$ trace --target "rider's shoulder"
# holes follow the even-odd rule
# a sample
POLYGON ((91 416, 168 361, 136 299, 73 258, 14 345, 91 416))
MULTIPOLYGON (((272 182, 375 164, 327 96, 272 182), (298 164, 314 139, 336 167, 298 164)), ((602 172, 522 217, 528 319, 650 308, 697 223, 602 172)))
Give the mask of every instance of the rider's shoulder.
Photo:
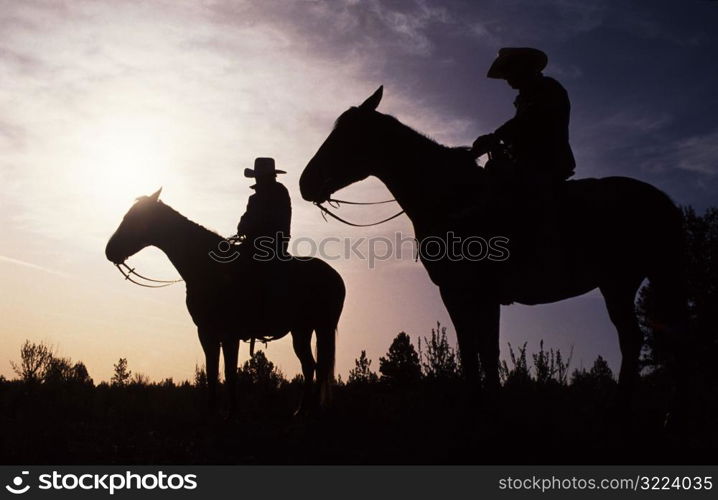
POLYGON ((288 189, 282 184, 278 182, 274 183, 271 196, 273 200, 277 201, 288 202, 291 198, 288 189))
POLYGON ((545 91, 549 92, 553 92, 566 93, 566 91, 562 84, 559 81, 552 77, 544 75, 542 75, 540 82, 540 87, 545 91))
POLYGON ((285 185, 279 182, 275 182, 274 187, 275 191, 288 194, 289 193, 288 190, 285 185))

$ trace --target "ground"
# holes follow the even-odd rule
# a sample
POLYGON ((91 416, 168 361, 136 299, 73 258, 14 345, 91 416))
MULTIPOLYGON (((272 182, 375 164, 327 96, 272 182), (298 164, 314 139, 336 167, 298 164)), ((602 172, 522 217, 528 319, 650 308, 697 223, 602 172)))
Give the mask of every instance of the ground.
POLYGON ((380 383, 336 387, 332 409, 313 417, 292 417, 299 395, 299 385, 289 383, 278 389, 243 388, 240 413, 235 417, 207 414, 204 390, 191 386, 132 385, 125 387, 62 386, 56 387, 10 382, 0 384, 3 434, 0 440, 0 461, 5 464, 448 464, 637 463, 650 464, 711 462, 718 447, 718 432, 708 416, 696 419, 682 431, 672 432, 664 426, 669 390, 657 380, 643 379, 628 423, 620 424, 613 409, 615 386, 505 386, 491 405, 480 394, 467 398, 460 382, 434 383, 427 381, 407 387, 394 387, 380 383))

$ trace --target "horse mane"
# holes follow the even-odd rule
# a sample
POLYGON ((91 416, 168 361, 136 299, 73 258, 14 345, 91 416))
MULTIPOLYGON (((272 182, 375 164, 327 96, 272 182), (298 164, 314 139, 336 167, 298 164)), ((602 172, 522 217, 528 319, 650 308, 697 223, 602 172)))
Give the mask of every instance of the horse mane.
POLYGON ((224 237, 218 233, 205 227, 198 223, 191 220, 170 206, 164 203, 160 200, 158 200, 158 206, 162 207, 165 216, 172 218, 175 223, 185 225, 188 227, 200 237, 216 240, 217 239, 224 239, 224 237))
MULTIPOLYGON (((390 123, 404 132, 407 138, 421 142, 425 142, 429 145, 439 148, 446 149, 453 149, 441 144, 431 137, 408 126, 392 115, 379 112, 374 110, 370 112, 375 116, 381 117, 383 124, 390 123)), ((333 125, 333 129, 336 129, 342 122, 346 120, 350 113, 352 113, 358 110, 358 108, 350 108, 350 109, 341 114, 335 121, 333 125)))
MULTIPOLYGON (((422 171, 434 172, 439 164, 441 175, 435 177, 434 189, 438 196, 460 197, 465 195, 466 188, 475 191, 486 187, 483 181, 485 172, 483 168, 479 167, 467 148, 447 146, 405 124, 392 115, 378 113, 381 117, 382 126, 391 131, 388 135, 399 144, 395 151, 412 151, 416 154, 413 160, 413 167, 422 171)), ((395 160, 400 162, 405 159, 402 155, 395 160)))
POLYGON ((392 115, 376 112, 381 117, 382 123, 385 127, 395 129, 399 133, 395 136, 400 140, 406 142, 407 147, 415 151, 417 148, 426 149, 436 155, 443 156, 454 155, 453 160, 443 164, 444 168, 460 168, 464 169, 468 167, 472 169, 474 173, 481 172, 474 159, 470 156, 465 148, 459 147, 451 147, 440 143, 433 138, 407 125, 392 115))
POLYGON ((382 114, 386 121, 396 126, 409 138, 418 142, 424 142, 429 145, 443 149, 450 149, 449 147, 440 143, 430 136, 415 129, 399 120, 399 119, 392 115, 386 114, 382 114))
MULTIPOLYGON (((417 182, 426 184, 422 189, 431 191, 433 200, 419 199, 410 200, 405 199, 407 213, 422 210, 435 212, 448 204, 455 205, 457 211, 465 208, 469 200, 475 200, 480 192, 488 188, 484 169, 478 166, 474 157, 467 148, 446 146, 405 124, 392 115, 373 111, 364 115, 364 127, 377 130, 381 141, 385 141, 388 147, 383 149, 385 169, 387 173, 398 165, 404 165, 408 182, 417 182), (430 178, 430 184, 425 183, 430 178)), ((402 196, 395 191, 395 197, 402 196)), ((338 121, 341 126, 342 116, 338 121)))

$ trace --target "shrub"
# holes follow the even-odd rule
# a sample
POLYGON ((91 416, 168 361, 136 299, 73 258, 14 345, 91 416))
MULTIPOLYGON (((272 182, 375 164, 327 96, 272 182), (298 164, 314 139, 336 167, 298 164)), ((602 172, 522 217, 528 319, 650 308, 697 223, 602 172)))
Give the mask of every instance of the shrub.
POLYGON ((448 341, 446 333, 446 327, 442 327, 438 321, 436 328, 431 330, 431 335, 430 339, 424 338, 424 344, 427 353, 423 353, 421 338, 419 340, 419 353, 423 373, 427 378, 435 380, 450 380, 459 377, 459 365, 455 349, 451 347, 448 341))
POLYGON ((242 367, 238 370, 238 380, 242 383, 248 383, 266 390, 275 390, 279 388, 287 382, 282 373, 272 362, 267 359, 263 351, 259 350, 252 357, 244 363, 242 367))
POLYGON ((370 368, 372 361, 367 358, 365 350, 362 350, 358 359, 355 359, 355 369, 350 370, 347 382, 347 384, 366 384, 378 382, 378 376, 370 368))
POLYGON ((41 342, 37 344, 26 340, 21 349, 20 353, 21 361, 19 365, 12 361, 10 362, 13 370, 25 383, 36 383, 43 379, 54 357, 53 351, 51 347, 41 342))

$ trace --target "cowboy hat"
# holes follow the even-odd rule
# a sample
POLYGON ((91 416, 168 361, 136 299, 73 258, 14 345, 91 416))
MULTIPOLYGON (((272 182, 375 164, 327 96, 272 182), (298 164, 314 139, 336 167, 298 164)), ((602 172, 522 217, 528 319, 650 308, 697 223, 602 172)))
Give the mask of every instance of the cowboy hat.
POLYGON ((546 67, 548 60, 547 55, 542 51, 534 48, 522 47, 500 48, 497 58, 496 58, 489 69, 487 75, 488 78, 501 79, 505 79, 511 76, 517 72, 538 74, 546 67))
POLYGON ((278 174, 285 174, 286 172, 282 170, 277 170, 275 167, 275 162, 273 158, 263 157, 255 158, 254 165, 254 169, 245 168, 244 173, 245 177, 254 178, 268 176, 275 176, 278 174))

